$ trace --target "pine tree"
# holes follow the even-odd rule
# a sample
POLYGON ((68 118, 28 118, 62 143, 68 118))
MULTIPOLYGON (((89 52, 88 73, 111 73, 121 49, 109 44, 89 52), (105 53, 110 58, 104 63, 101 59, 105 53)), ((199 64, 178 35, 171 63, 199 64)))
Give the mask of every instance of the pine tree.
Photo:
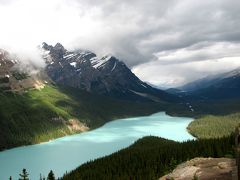
POLYGON ((26 170, 27 169, 23 169, 22 172, 23 173, 18 175, 20 176, 19 180, 29 180, 28 175, 29 175, 26 170))
POLYGON ((45 176, 42 176, 40 173, 40 180, 46 180, 45 176))
POLYGON ((55 180, 55 177, 53 171, 51 170, 48 175, 47 180, 55 180))

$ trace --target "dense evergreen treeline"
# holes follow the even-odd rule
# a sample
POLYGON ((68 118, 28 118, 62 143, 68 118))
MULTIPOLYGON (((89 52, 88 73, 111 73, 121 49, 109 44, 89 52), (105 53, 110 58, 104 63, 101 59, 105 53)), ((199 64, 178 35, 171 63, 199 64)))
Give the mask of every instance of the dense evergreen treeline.
POLYGON ((234 132, 235 128, 240 124, 240 113, 235 113, 228 115, 218 116, 210 115, 204 116, 196 120, 191 122, 188 126, 188 129, 191 134, 198 138, 217 138, 230 135, 230 134, 234 132))
POLYGON ((113 154, 109 156, 98 159, 84 164, 63 177, 62 180, 82 180, 80 179, 89 180, 108 180, 106 179, 123 180, 136 179, 140 180, 157 179, 171 170, 175 168, 176 165, 189 159, 196 157, 220 157, 233 155, 234 138, 232 134, 232 136, 215 139, 208 139, 194 140, 181 143, 156 137, 146 137, 139 140, 129 147, 113 154))

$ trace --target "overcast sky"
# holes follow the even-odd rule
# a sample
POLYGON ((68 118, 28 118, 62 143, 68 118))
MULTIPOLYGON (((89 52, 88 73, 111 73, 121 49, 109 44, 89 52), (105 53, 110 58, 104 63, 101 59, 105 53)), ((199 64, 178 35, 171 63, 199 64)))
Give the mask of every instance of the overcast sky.
MULTIPOLYGON (((24 52, 34 59, 34 48, 43 41, 53 44, 60 42, 66 47, 72 49, 77 48, 88 49, 96 52, 99 56, 110 53, 122 60, 143 80, 158 86, 177 86, 183 83, 214 73, 226 71, 240 66, 240 0, 0 0, 0 46, 9 49, 20 52, 24 52)), ((38 57, 35 61, 40 61, 38 57)))

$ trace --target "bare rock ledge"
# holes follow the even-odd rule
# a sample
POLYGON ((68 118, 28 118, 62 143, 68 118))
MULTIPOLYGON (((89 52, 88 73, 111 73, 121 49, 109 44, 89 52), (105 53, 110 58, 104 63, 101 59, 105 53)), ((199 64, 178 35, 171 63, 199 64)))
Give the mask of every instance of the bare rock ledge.
POLYGON ((194 176, 198 178, 200 180, 236 180, 236 164, 235 159, 225 158, 195 158, 193 159, 188 161, 177 166, 171 173, 164 176, 159 179, 160 180, 193 180, 194 176))

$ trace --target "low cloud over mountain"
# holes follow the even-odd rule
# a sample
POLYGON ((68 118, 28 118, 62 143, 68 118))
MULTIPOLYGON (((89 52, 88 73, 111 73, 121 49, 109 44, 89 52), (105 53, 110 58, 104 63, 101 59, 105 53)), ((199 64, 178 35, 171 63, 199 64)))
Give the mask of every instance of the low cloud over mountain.
POLYGON ((240 55, 240 46, 239 42, 240 32, 240 23, 239 19, 240 2, 235 0, 211 0, 207 1, 193 0, 180 1, 176 0, 151 0, 147 1, 141 0, 117 0, 113 1, 105 0, 74 0, 70 1, 62 0, 51 0, 53 1, 41 0, 34 1, 28 0, 12 0, 10 1, 0 0, 0 18, 2 26, 0 32, 1 46, 7 46, 16 49, 24 47, 30 52, 31 47, 35 47, 44 40, 51 43, 61 42, 69 48, 74 49, 78 48, 91 50, 101 55, 110 53, 124 60, 125 63, 133 68, 134 72, 144 80, 157 85, 171 86, 176 85, 199 78, 208 74, 223 71, 227 71, 240 65, 239 59, 240 55))

